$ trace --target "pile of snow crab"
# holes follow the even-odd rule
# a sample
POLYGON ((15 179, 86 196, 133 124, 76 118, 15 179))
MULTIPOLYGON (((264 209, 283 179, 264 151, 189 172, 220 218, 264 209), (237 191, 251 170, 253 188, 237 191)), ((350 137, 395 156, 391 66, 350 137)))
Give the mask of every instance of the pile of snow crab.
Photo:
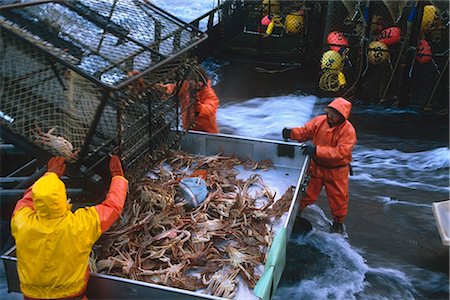
POLYGON ((273 167, 270 161, 242 161, 238 158, 218 155, 210 156, 196 156, 178 151, 172 151, 150 171, 145 178, 135 186, 130 188, 130 193, 120 220, 107 232, 100 239, 94 247, 90 265, 92 271, 214 295, 231 299, 236 295, 238 282, 241 278, 250 289, 254 287, 261 273, 274 233, 273 223, 288 210, 295 187, 290 187, 280 199, 276 200, 275 195, 258 174, 252 174, 246 179, 239 179, 237 167, 241 166, 247 170, 266 170, 273 167), (188 207, 177 187, 180 180, 197 173, 203 173, 208 187, 208 196, 199 206, 192 208, 188 207))

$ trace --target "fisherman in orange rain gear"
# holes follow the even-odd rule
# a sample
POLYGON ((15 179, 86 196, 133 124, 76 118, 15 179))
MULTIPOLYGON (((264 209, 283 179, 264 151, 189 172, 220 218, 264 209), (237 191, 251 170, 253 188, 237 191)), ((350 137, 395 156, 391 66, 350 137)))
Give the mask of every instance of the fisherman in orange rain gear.
POLYGON ((352 103, 340 97, 333 100, 325 109, 326 115, 319 115, 308 122, 302 127, 290 128, 283 128, 282 135, 284 139, 290 138, 301 142, 308 141, 302 146, 304 155, 311 155, 311 161, 310 170, 312 175, 305 194, 300 203, 300 212, 307 206, 314 203, 324 186, 326 191, 333 220, 331 232, 344 233, 344 228, 343 224, 347 214, 348 206, 348 177, 350 169, 350 163, 352 159, 352 150, 356 142, 356 133, 354 127, 348 120, 350 114, 352 103))
POLYGON ((93 245, 104 232, 108 230, 119 217, 122 211, 128 187, 128 182, 124 177, 120 159, 116 156, 112 156, 110 163, 110 170, 112 178, 111 184, 106 198, 101 204, 78 209, 74 213, 70 209, 71 205, 67 202, 66 189, 60 178, 64 173, 66 167, 64 157, 54 157, 50 159, 46 173, 33 184, 16 204, 11 222, 11 230, 16 243, 17 261, 17 267, 21 290, 25 299, 87 299, 85 293, 89 276, 88 261, 93 245))
MULTIPOLYGON (((204 70, 201 67, 195 68, 196 73, 200 79, 196 83, 192 80, 184 80, 178 93, 178 97, 180 101, 180 105, 182 113, 182 123, 184 128, 212 133, 220 133, 217 124, 216 115, 219 104, 219 100, 215 92, 211 86, 211 80, 204 70), (195 104, 188 106, 191 102, 191 94, 194 97, 195 104)), ((165 89, 165 93, 172 95, 175 91, 178 84, 160 84, 157 86, 165 89)))

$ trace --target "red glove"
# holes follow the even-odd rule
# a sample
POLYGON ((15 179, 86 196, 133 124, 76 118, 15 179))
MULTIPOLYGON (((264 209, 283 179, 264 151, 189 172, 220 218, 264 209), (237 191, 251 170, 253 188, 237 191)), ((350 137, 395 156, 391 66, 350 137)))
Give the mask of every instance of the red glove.
POLYGON ((63 157, 57 157, 55 156, 50 159, 48 163, 47 170, 49 172, 54 172, 59 177, 60 177, 64 174, 66 167, 65 162, 65 158, 63 157))
POLYGON ((121 162, 119 157, 115 155, 114 154, 111 158, 109 167, 110 169, 111 177, 118 176, 124 176, 124 173, 122 167, 121 162))

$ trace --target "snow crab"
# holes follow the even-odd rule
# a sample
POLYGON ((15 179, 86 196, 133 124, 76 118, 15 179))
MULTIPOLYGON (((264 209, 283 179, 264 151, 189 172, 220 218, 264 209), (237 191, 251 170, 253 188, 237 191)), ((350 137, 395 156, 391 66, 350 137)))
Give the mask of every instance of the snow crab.
POLYGON ((46 132, 42 131, 36 124, 35 143, 42 145, 51 149, 61 155, 70 160, 75 160, 77 156, 79 151, 77 150, 74 151, 74 148, 71 142, 61 136, 54 135, 56 127, 51 128, 46 132))

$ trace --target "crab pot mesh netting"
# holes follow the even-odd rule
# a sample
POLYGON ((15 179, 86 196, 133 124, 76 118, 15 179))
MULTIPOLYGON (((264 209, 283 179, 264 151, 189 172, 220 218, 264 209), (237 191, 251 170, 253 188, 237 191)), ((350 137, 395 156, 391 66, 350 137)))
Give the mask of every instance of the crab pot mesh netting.
POLYGON ((176 93, 170 98, 154 87, 156 83, 176 83, 182 79, 195 79, 196 73, 191 71, 197 63, 180 54, 204 39, 204 34, 160 11, 145 1, 121 1, 105 2, 89 1, 70 1, 58 3, 48 3, 2 9, 0 13, 0 121, 3 128, 54 155, 61 155, 73 162, 94 163, 112 153, 121 153, 127 165, 136 164, 137 158, 143 154, 157 152, 171 144, 175 138, 166 133, 172 129, 178 134, 180 110, 176 93))
MULTIPOLYGON (((332 1, 328 2, 327 24, 324 35, 324 42, 319 83, 320 88, 325 91, 338 93, 351 98, 358 97, 369 102, 378 101, 382 104, 386 99, 399 98, 401 93, 401 85, 405 82, 421 81, 417 75, 423 74, 417 69, 426 68, 430 69, 435 75, 432 79, 428 78, 431 88, 438 80, 438 76, 445 66, 448 55, 448 1, 403 1, 332 1), (431 47, 432 53, 424 53, 424 47, 431 47), (426 61, 421 57, 429 57, 430 64, 425 67, 426 61), (330 50, 338 52, 326 54, 330 50)), ((425 92, 421 89, 422 94, 411 97, 411 104, 418 104, 428 98, 430 91, 425 92)), ((410 88, 406 93, 414 94, 414 89, 410 88)))

